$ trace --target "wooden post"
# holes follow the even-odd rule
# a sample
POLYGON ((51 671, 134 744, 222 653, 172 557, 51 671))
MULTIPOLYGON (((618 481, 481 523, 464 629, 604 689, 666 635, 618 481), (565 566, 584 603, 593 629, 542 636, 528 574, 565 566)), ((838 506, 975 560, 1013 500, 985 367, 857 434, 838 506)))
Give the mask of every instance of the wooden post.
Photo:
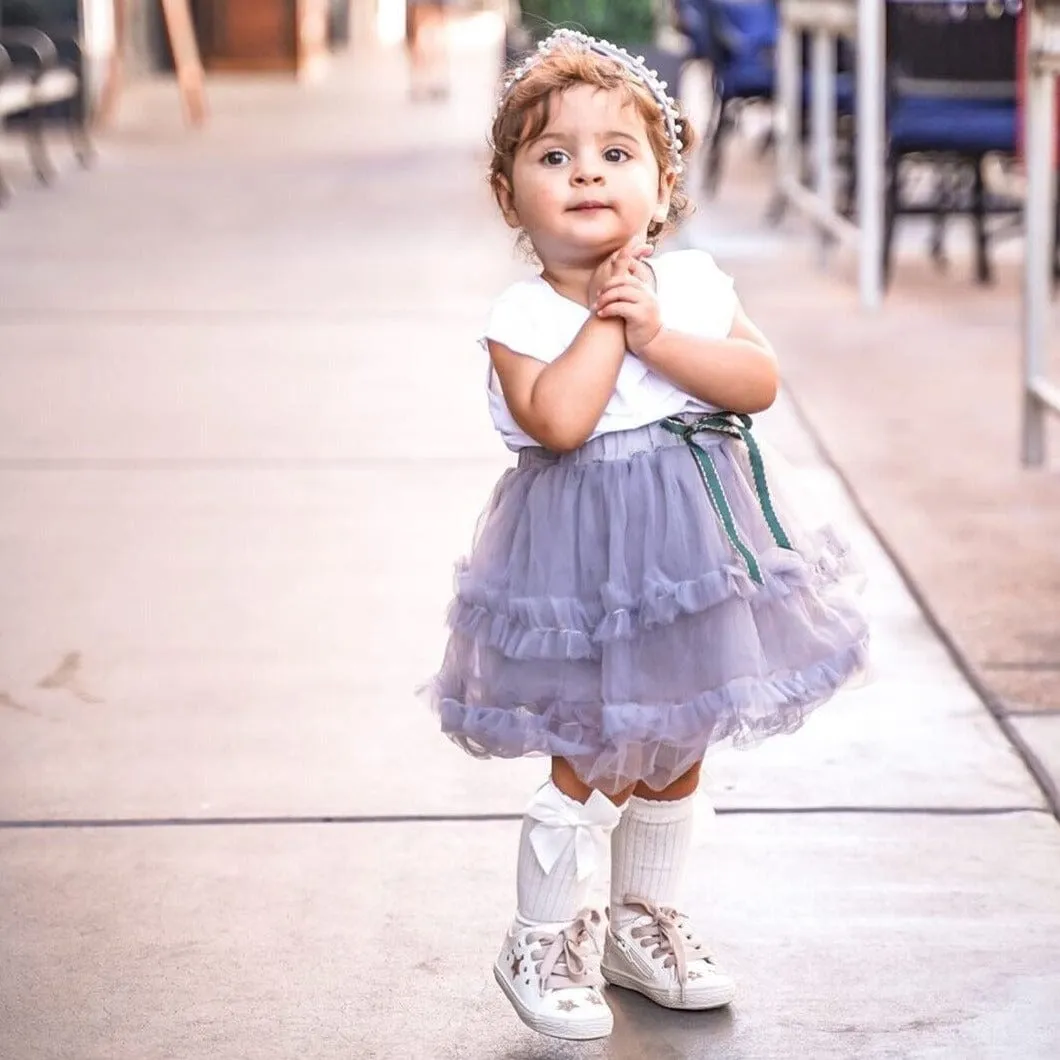
POLYGON ((97 115, 97 121, 104 126, 110 123, 117 111, 117 103, 124 85, 124 61, 126 0, 113 0, 114 34, 114 42, 108 65, 106 79, 101 91, 97 115))
POLYGON ((162 7, 173 55, 178 85, 187 119, 192 125, 200 125, 204 122, 207 112, 205 94, 204 73, 188 0, 162 0, 162 7))
MULTIPOLYGON (((204 74, 188 0, 161 0, 162 11, 174 59, 177 83, 187 121, 196 127, 204 122, 207 114, 204 74)), ((115 41, 99 106, 99 122, 104 125, 110 122, 116 113, 119 99, 124 86, 124 51, 126 40, 126 7, 128 0, 114 0, 115 41)))

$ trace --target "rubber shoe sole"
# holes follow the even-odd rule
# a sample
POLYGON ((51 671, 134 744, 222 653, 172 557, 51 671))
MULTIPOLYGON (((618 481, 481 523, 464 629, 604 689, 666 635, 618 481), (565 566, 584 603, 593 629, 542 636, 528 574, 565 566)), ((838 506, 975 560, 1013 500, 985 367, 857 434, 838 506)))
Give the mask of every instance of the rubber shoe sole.
POLYGON ((736 992, 735 986, 732 982, 717 984, 709 989, 697 987, 694 999, 682 995, 679 987, 666 987, 650 985, 624 972, 609 968, 606 964, 602 964, 601 971, 606 981, 612 985, 640 993, 662 1007, 691 1011, 700 1011, 723 1007, 729 1004, 734 1000, 736 992))
POLYGON ((613 1031, 613 1017, 609 1008, 605 1005, 600 1016, 588 1020, 566 1021, 553 1017, 533 1013, 516 994, 500 969, 494 966, 494 977, 511 1003, 520 1019, 529 1027, 539 1033, 555 1038, 569 1040, 589 1040, 607 1037, 613 1031))

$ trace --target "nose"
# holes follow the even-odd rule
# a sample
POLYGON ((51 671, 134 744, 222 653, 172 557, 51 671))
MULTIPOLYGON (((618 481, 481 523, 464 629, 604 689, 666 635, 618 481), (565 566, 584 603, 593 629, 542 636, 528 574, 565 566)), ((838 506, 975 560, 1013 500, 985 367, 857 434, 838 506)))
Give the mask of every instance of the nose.
POLYGON ((574 185, 579 187, 599 185, 603 183, 604 177, 603 172, 598 160, 593 155, 587 158, 581 156, 572 169, 571 180, 574 185))
POLYGON ((601 173, 582 171, 573 173, 572 182, 575 186, 593 186, 602 184, 604 179, 601 173))

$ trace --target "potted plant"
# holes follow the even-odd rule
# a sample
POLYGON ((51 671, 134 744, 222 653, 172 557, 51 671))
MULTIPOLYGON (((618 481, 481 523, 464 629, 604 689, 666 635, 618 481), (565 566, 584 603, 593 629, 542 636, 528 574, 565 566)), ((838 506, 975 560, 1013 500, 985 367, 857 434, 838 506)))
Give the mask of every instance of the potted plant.
POLYGON ((509 6, 512 12, 506 40, 506 59, 509 63, 518 61, 556 28, 562 26, 577 29, 626 49, 635 55, 643 55, 649 67, 658 71, 660 77, 668 82, 675 93, 684 56, 659 46, 658 39, 663 28, 668 5, 657 0, 522 0, 509 6))
POLYGON ((582 30, 590 35, 630 49, 654 43, 658 29, 658 12, 654 0, 521 0, 522 23, 536 40, 548 35, 556 26, 568 26, 582 30))

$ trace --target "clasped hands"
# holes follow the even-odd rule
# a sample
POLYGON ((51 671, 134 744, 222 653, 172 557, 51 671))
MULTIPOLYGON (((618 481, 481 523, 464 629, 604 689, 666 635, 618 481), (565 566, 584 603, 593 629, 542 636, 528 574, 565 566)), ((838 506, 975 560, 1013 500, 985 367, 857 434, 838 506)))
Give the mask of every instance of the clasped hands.
POLYGON ((610 255, 593 271, 588 288, 588 309, 601 319, 619 319, 624 323, 627 349, 638 357, 663 328, 654 282, 654 274, 644 259, 652 254, 653 247, 646 243, 631 243, 610 255))

